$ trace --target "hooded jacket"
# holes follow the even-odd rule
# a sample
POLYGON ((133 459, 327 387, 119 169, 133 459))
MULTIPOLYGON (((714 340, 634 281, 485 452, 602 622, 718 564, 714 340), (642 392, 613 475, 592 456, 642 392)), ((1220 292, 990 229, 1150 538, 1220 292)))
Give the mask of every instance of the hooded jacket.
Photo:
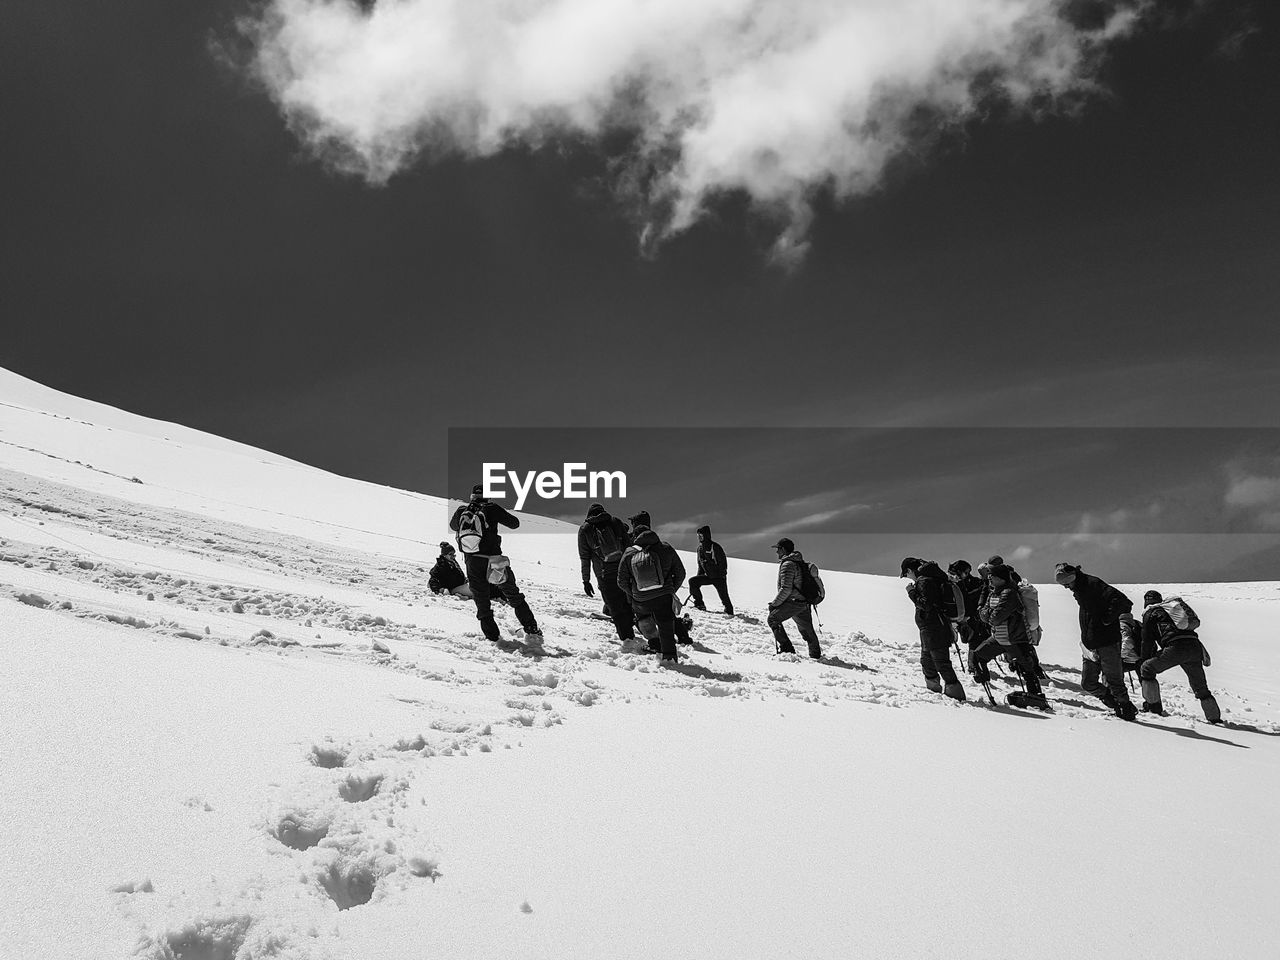
POLYGON ((452 554, 442 553, 437 559, 435 564, 430 570, 428 580, 428 588, 434 592, 449 591, 467 581, 467 577, 452 554))
POLYGON ((919 630, 922 643, 930 649, 942 649, 950 646, 953 638, 952 628, 944 606, 944 591, 950 589, 947 576, 934 561, 927 561, 918 568, 915 582, 908 586, 907 592, 915 607, 915 623, 919 630))
POLYGON ((727 574, 727 557, 722 547, 711 538, 711 530, 709 526, 702 526, 697 529, 697 533, 701 538, 697 552, 698 575, 714 580, 726 578, 727 574))
POLYGON ((1074 580, 1069 586, 1079 606, 1079 621, 1082 645, 1090 651, 1121 642, 1120 614, 1130 612, 1133 604, 1122 592, 1099 578, 1078 571, 1074 580))
POLYGON ((588 581, 593 567, 598 581, 603 580, 605 564, 620 562, 624 551, 631 545, 631 537, 627 525, 620 519, 604 511, 589 516, 578 529, 578 552, 581 564, 582 581, 588 581))
POLYGON ((684 582, 686 573, 683 563, 673 547, 660 539, 656 533, 647 527, 640 527, 635 532, 633 544, 627 548, 618 567, 617 582, 619 587, 632 601, 651 600, 657 597, 674 595, 684 582), (637 591, 633 569, 633 560, 644 549, 657 557, 663 580, 663 588, 640 595, 637 591))

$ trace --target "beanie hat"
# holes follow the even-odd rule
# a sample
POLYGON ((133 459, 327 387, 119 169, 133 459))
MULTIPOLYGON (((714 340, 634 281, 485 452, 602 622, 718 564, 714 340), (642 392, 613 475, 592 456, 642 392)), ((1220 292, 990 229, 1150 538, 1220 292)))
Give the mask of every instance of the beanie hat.
POLYGON ((594 503, 589 508, 586 515, 588 519, 592 518, 605 513, 605 509, 603 505, 598 503, 594 503))
POLYGON ((1016 580, 1011 567, 1003 563, 997 563, 989 565, 989 577, 998 578, 1007 583, 1012 583, 1016 580))
POLYGON ((1002 556, 997 554, 988 558, 987 564, 991 566, 999 565, 1005 562, 1002 556))
POLYGON ((651 527, 651 521, 649 512, 642 510, 629 518, 629 522, 633 527, 638 526, 651 527))
POLYGON ((775 548, 780 548, 789 553, 794 551, 794 543, 790 538, 782 537, 774 545, 775 548))
POLYGON ((472 498, 483 497, 484 487, 483 489, 483 484, 475 484, 472 489, 471 494, 472 498))
POLYGON ((455 549, 452 544, 447 541, 441 541, 439 545, 442 552, 449 553, 455 552, 455 549))
POLYGON ((1080 571, 1080 566, 1063 562, 1056 565, 1055 570, 1055 581, 1062 585, 1067 586, 1072 584, 1075 580, 1077 575, 1080 571))
POLYGON ((1149 590, 1144 595, 1144 605, 1149 606, 1153 604, 1157 604, 1163 602, 1162 594, 1158 591, 1154 590, 1149 590))
POLYGON ((960 559, 951 563, 947 568, 949 573, 958 575, 972 570, 971 564, 966 560, 960 559))
POLYGON ((901 567, 900 578, 907 576, 908 571, 916 572, 924 561, 914 557, 907 557, 902 560, 901 567))

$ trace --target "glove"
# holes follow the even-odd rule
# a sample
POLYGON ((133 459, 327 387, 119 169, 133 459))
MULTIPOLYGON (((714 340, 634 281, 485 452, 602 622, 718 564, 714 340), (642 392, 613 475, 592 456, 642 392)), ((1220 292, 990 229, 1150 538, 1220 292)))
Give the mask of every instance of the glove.
POLYGON ((594 589, 591 584, 590 581, 584 580, 583 585, 585 594, 589 597, 594 597, 595 593, 594 589))

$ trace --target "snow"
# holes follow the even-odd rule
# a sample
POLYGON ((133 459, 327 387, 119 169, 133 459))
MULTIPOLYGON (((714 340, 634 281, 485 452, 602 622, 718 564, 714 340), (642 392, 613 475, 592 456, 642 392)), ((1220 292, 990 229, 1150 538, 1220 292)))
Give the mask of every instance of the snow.
POLYGON ((762 608, 773 593, 774 564, 732 558, 730 586, 741 617, 694 613, 696 645, 674 671, 620 648, 581 590, 572 527, 535 517, 504 545, 547 638, 543 652, 527 646, 511 613, 498 613, 507 640, 496 646, 480 637, 470 603, 428 593, 424 575, 444 534, 445 500, 346 479, 218 438, 63 395, 0 370, 0 781, 3 956, 209 960, 284 958, 759 956, 982 957, 1273 957, 1280 946, 1269 917, 1280 885, 1280 847, 1272 813, 1280 781, 1280 657, 1273 640, 1280 584, 1140 584, 1189 599, 1214 657, 1208 678, 1230 725, 1207 726, 1180 673, 1161 677, 1169 717, 1121 723, 1080 691, 1074 601, 1054 583, 1040 588, 1053 715, 1017 710, 950 702, 923 689, 902 581, 824 570, 824 662, 774 655, 762 608))

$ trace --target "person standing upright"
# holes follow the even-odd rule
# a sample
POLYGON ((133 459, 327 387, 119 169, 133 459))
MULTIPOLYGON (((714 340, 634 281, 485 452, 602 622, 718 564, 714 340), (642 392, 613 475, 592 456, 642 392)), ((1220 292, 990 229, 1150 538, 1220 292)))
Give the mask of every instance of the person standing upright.
POLYGON ((712 539, 710 526, 705 525, 698 528, 696 532, 699 539, 697 554, 698 573, 687 582, 693 604, 696 609, 705 611, 705 607, 701 594, 701 587, 709 585, 715 588, 722 603, 725 614, 732 616, 734 612, 727 588, 727 558, 722 546, 712 539))
POLYGON ((625 550, 630 544, 630 535, 626 524, 620 519, 609 514, 602 504, 592 504, 578 532, 578 547, 584 591, 589 597, 594 596, 590 581, 593 568, 606 608, 621 642, 634 639, 634 615, 627 597, 618 586, 618 570, 625 550))
POLYGON ((907 556, 902 562, 900 576, 910 578, 907 593, 915 608, 915 623, 919 631, 921 645, 920 664, 928 689, 958 700, 966 700, 966 695, 951 663, 950 650, 953 638, 952 626, 945 608, 944 590, 951 590, 946 576, 936 562, 907 556))

